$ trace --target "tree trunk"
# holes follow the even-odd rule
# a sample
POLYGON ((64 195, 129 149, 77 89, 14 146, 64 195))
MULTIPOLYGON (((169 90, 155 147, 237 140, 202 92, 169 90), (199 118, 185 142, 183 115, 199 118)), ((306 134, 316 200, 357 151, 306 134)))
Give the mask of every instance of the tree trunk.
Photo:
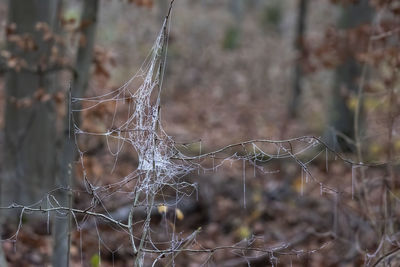
MULTIPOLYGON (((352 140, 354 140, 355 135, 354 130, 354 112, 350 110, 347 104, 348 96, 350 92, 357 92, 358 87, 357 78, 359 78, 361 74, 361 68, 359 64, 355 59, 355 55, 348 51, 346 57, 346 61, 338 67, 335 72, 335 78, 331 103, 329 114, 329 127, 326 131, 325 136, 326 140, 331 147, 340 150, 349 150, 353 149, 353 146, 339 136, 346 136, 352 140)), ((368 0, 361 0, 356 4, 344 6, 338 22, 338 27, 341 29, 349 29, 371 21, 372 17, 372 9, 369 7, 368 0)))
MULTIPOLYGON (((90 74, 90 67, 92 62, 99 2, 96 0, 85 0, 83 4, 81 19, 81 24, 85 25, 82 29, 81 33, 85 39, 84 45, 80 46, 77 52, 77 56, 75 66, 75 73, 70 94, 75 97, 82 97, 88 85, 90 74)), ((57 184, 65 188, 71 188, 72 184, 73 170, 73 164, 76 160, 76 146, 73 134, 74 124, 79 124, 79 118, 75 117, 73 121, 71 117, 67 116, 65 127, 63 132, 62 143, 59 153, 59 172, 57 176, 57 184)), ((53 266, 69 267, 69 257, 71 222, 70 214, 66 213, 65 216, 59 216, 54 218, 54 227, 53 266)), ((67 190, 63 190, 58 192, 57 199, 62 206, 71 206, 72 198, 72 192, 67 190)))
POLYGON ((289 111, 289 115, 294 118, 297 114, 297 112, 301 91, 301 85, 303 73, 302 65, 301 61, 304 55, 304 42, 303 42, 306 29, 306 25, 307 11, 308 0, 299 0, 298 7, 297 23, 296 32, 294 43, 294 47, 297 54, 293 72, 293 89, 292 98, 290 102, 289 111))
POLYGON ((52 44, 50 41, 45 41, 41 32, 35 29, 35 25, 39 22, 45 22, 52 31, 58 21, 58 6, 61 2, 57 0, 9 0, 9 24, 16 24, 15 36, 25 38, 25 46, 22 47, 8 38, 8 49, 11 53, 27 63, 26 67, 19 71, 15 69, 8 71, 6 77, 5 141, 4 148, 4 165, 1 197, 3 206, 15 202, 25 205, 31 205, 43 198, 49 190, 54 188, 54 179, 56 172, 56 119, 55 104, 52 100, 42 101, 37 99, 34 95, 40 92, 51 95, 57 91, 56 82, 56 74, 47 72, 45 68, 49 66, 49 57, 52 44))

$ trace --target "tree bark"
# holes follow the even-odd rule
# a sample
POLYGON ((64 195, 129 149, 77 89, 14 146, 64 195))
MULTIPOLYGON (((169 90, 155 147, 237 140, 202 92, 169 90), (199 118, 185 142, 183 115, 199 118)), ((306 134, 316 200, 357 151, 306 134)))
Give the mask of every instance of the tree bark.
MULTIPOLYGON (((355 140, 354 123, 354 112, 348 108, 347 101, 349 92, 357 92, 358 87, 357 78, 359 78, 361 74, 361 68, 359 64, 356 60, 354 55, 350 50, 346 52, 346 58, 345 62, 336 68, 332 96, 328 118, 329 122, 329 127, 325 133, 325 139, 330 146, 338 150, 351 150, 353 146, 344 139, 340 137, 341 135, 346 136, 352 140, 355 140)), ((350 29, 365 23, 370 23, 372 18, 373 13, 368 0, 360 0, 356 4, 345 6, 343 8, 338 23, 338 27, 341 29, 350 29)))
POLYGON ((49 190, 54 187, 54 179, 56 171, 56 119, 55 104, 52 100, 44 101, 36 100, 34 96, 38 89, 42 89, 47 94, 52 94, 58 90, 56 86, 56 72, 48 73, 43 71, 49 64, 49 56, 52 43, 49 41, 45 41, 41 32, 34 29, 37 22, 45 22, 52 31, 58 21, 57 12, 60 0, 10 0, 8 23, 16 25, 16 35, 25 37, 33 41, 30 49, 24 49, 9 40, 7 44, 8 50, 15 56, 26 61, 28 67, 36 71, 21 71, 11 70, 7 72, 6 79, 5 139, 4 150, 4 163, 1 198, 2 205, 7 205, 14 202, 25 205, 31 205, 43 198, 49 190))
POLYGON ((300 95, 302 90, 301 85, 303 74, 302 63, 301 61, 304 55, 304 42, 303 42, 306 29, 307 8, 308 4, 308 0, 299 0, 298 7, 297 23, 296 32, 294 43, 294 47, 297 54, 293 72, 293 89, 292 98, 290 102, 289 111, 289 115, 294 118, 297 114, 297 111, 299 103, 300 95))
MULTIPOLYGON (((80 46, 77 52, 77 56, 75 64, 75 72, 70 94, 75 97, 82 97, 88 85, 90 74, 90 67, 92 62, 99 2, 98 0, 85 0, 83 4, 81 19, 81 25, 83 25, 81 32, 85 39, 84 45, 80 46)), ((76 117, 72 119, 69 114, 66 119, 65 128, 63 132, 62 143, 59 153, 60 153, 58 165, 59 172, 57 176, 57 184, 64 188, 72 188, 73 164, 75 162, 77 155, 75 140, 73 135, 74 124, 79 124, 80 118, 76 117)), ((71 224, 71 215, 67 213, 63 216, 54 217, 54 227, 53 266, 65 267, 69 266, 69 256, 71 224)), ((71 206, 72 198, 72 193, 68 190, 60 190, 57 196, 59 203, 64 206, 71 206)), ((68 102, 68 104, 68 110, 70 107, 68 102)))

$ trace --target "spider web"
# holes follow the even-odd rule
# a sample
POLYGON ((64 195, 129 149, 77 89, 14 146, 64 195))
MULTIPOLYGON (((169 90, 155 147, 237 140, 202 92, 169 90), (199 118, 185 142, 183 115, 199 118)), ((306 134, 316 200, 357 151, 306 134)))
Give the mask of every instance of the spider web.
MULTIPOLYGON (((94 109, 100 105, 109 102, 115 103, 111 122, 104 132, 92 132, 81 129, 78 125, 74 124, 75 135, 91 135, 102 136, 106 138, 109 152, 117 159, 124 146, 129 145, 137 154, 139 163, 137 169, 122 180, 140 178, 136 186, 136 190, 146 193, 154 193, 169 182, 172 178, 184 176, 193 170, 192 164, 184 161, 171 160, 178 152, 171 137, 167 135, 162 126, 161 121, 160 99, 165 62, 168 28, 166 20, 152 48, 150 53, 137 73, 121 87, 113 91, 103 95, 85 98, 72 98, 72 105, 80 104, 82 108, 72 110, 73 113, 86 112, 94 109), (127 106, 128 117, 123 121, 117 118, 118 108, 123 105, 127 106), (112 144, 116 141, 117 146, 113 149, 112 144)), ((84 152, 78 147, 82 165, 84 152)))
MULTIPOLYGON (((170 241, 163 244, 168 244, 169 248, 162 250, 157 248, 160 243, 153 242, 150 233, 150 224, 151 210, 154 206, 155 195, 161 195, 164 200, 163 188, 167 186, 176 190, 174 206, 182 199, 182 195, 187 195, 183 189, 190 187, 196 188, 196 184, 192 184, 179 179, 196 170, 201 171, 216 171, 225 164, 231 164, 239 163, 243 171, 243 205, 246 209, 246 164, 250 164, 255 172, 266 174, 277 172, 268 170, 261 165, 271 160, 288 158, 292 159, 301 167, 302 175, 301 194, 303 194, 303 179, 306 183, 310 180, 320 185, 321 193, 337 193, 336 189, 325 185, 312 175, 306 165, 324 152, 328 153, 326 148, 319 150, 308 160, 301 160, 297 157, 307 152, 315 150, 321 143, 318 138, 308 137, 301 137, 288 140, 278 141, 265 139, 248 141, 230 145, 215 151, 194 156, 189 156, 182 152, 182 144, 177 144, 164 130, 161 123, 161 113, 160 102, 168 41, 169 24, 167 16, 149 54, 137 73, 122 86, 108 93, 99 96, 78 98, 72 97, 71 104, 76 107, 71 110, 72 116, 88 112, 95 112, 100 106, 112 103, 112 111, 107 125, 101 130, 90 131, 74 123, 74 132, 82 166, 86 189, 94 198, 92 206, 99 204, 106 210, 107 216, 112 217, 102 203, 101 193, 110 194, 109 190, 115 188, 115 192, 131 181, 136 180, 135 185, 129 195, 134 199, 129 217, 129 227, 138 222, 133 221, 133 209, 142 206, 146 207, 146 218, 143 222, 143 231, 141 237, 137 237, 130 231, 132 247, 135 254, 139 251, 145 251, 159 254, 154 263, 166 255, 174 254, 184 251, 206 253, 212 254, 214 250, 203 249, 197 250, 188 249, 194 244, 201 246, 196 242, 196 237, 199 231, 195 231, 190 235, 182 238, 175 231, 175 226, 170 234, 170 241), (137 153, 138 163, 136 169, 115 183, 104 186, 95 187, 89 181, 84 162, 85 151, 80 148, 78 139, 82 136, 100 136, 106 139, 108 151, 115 159, 114 168, 123 149, 127 147, 137 153), (135 247, 139 241, 139 247, 135 247)), ((299 252, 291 249, 289 242, 278 248, 263 248, 260 253, 268 254, 271 261, 276 259, 275 255, 283 254, 287 251, 295 255, 308 254, 307 250, 299 252)), ((254 243, 255 237, 251 237, 244 247, 242 243, 235 244, 230 247, 233 251, 238 249, 242 252, 254 243)), ((139 267, 144 263, 144 252, 137 259, 139 267)), ((226 249, 229 247, 222 247, 216 249, 226 249)))
MULTIPOLYGON (((180 151, 176 148, 175 142, 164 130, 161 123, 161 114, 160 101, 168 41, 169 25, 168 15, 147 57, 137 73, 122 86, 108 93, 98 96, 77 98, 71 96, 71 105, 76 108, 71 109, 72 120, 77 115, 94 112, 102 106, 112 106, 112 111, 109 120, 105 126, 93 130, 85 129, 74 122, 75 141, 80 157, 80 163, 82 167, 86 190, 93 198, 90 209, 100 204, 109 217, 113 217, 102 202, 108 197, 116 192, 125 193, 120 189, 130 182, 135 180, 136 182, 128 195, 132 201, 128 221, 132 247, 135 254, 149 244, 155 247, 150 234, 150 222, 155 196, 160 195, 165 199, 162 189, 166 187, 173 188, 176 192, 174 203, 168 205, 175 207, 181 198, 182 190, 188 187, 196 186, 180 179, 194 170, 196 165, 184 158, 180 151), (137 155, 138 161, 136 169, 115 183, 104 186, 93 186, 85 165, 85 150, 80 148, 80 139, 94 136, 105 138, 109 154, 114 158, 114 170, 120 155, 126 147, 137 155), (145 207, 145 220, 141 221, 133 217, 133 211, 141 207, 145 207), (138 237, 134 235, 132 226, 142 224, 142 235, 138 237), (137 240, 139 240, 139 247, 137 248, 137 240)), ((173 252, 181 245, 192 240, 192 236, 185 238, 178 238, 173 228, 169 243, 173 252)), ((142 266, 145 253, 140 253, 136 259, 137 265, 142 266)), ((99 241, 101 238, 98 233, 99 241)))

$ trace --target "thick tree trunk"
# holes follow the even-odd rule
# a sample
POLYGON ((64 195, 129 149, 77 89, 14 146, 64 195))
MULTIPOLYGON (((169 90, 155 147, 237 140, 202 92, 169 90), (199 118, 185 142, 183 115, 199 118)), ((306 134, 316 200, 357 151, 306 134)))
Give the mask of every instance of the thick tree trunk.
POLYGON ((25 61, 29 69, 15 70, 8 71, 6 78, 5 140, 4 149, 5 154, 1 197, 3 206, 15 202, 25 205, 30 205, 45 197, 47 192, 54 187, 54 179, 56 171, 56 118, 55 105, 52 100, 40 101, 35 96, 40 88, 46 93, 51 94, 56 91, 56 74, 47 72, 45 68, 49 66, 49 56, 52 43, 49 41, 45 41, 41 32, 34 29, 38 22, 45 22, 52 31, 59 20, 57 12, 60 1, 56 0, 9 0, 9 24, 15 23, 16 27, 15 36, 21 36, 26 39, 25 44, 31 44, 22 47, 8 39, 8 49, 12 54, 25 61))
MULTIPOLYGON (((8 48, 12 55, 16 56, 27 63, 21 70, 9 70, 6 79, 6 103, 5 126, 4 167, 0 189, 1 193, 1 205, 8 205, 14 202, 25 205, 30 205, 45 197, 47 192, 58 187, 63 189, 57 192, 56 196, 60 205, 67 206, 71 204, 71 196, 68 190, 71 186, 72 176, 72 164, 76 158, 75 142, 73 136, 69 136, 69 129, 73 129, 72 121, 68 119, 62 136, 57 136, 55 104, 50 100, 42 101, 36 97, 39 91, 51 95, 58 90, 55 73, 48 72, 46 68, 50 65, 48 57, 52 44, 44 39, 42 33, 35 28, 38 22, 45 22, 54 33, 57 29, 60 0, 9 0, 9 24, 16 24, 15 37, 20 36, 32 46, 24 47, 9 39, 8 48)), ((78 49, 74 79, 72 87, 72 95, 76 97, 82 96, 87 86, 90 72, 94 43, 95 28, 97 20, 98 0, 83 1, 82 24, 82 33, 85 37, 85 45, 78 49)), ((58 214, 53 222, 54 230, 54 247, 53 266, 69 266, 70 221, 68 215, 63 216, 58 214)), ((79 124, 79 119, 74 121, 79 124)))
MULTIPOLYGON (((81 33, 85 39, 84 45, 80 46, 77 53, 77 57, 75 65, 75 73, 71 91, 71 95, 75 97, 82 97, 88 85, 90 74, 90 67, 92 62, 99 2, 98 0, 85 0, 83 6, 81 21, 82 25, 86 25, 82 29, 81 33)), ((73 164, 76 159, 76 149, 75 140, 73 135, 74 123, 79 125, 79 118, 75 116, 74 120, 67 117, 65 128, 63 132, 63 138, 59 153, 59 171, 57 175, 57 184, 65 188, 69 188, 72 186, 73 168, 73 164)), ((71 221, 69 214, 65 214, 65 216, 57 216, 54 220, 54 227, 53 266, 65 267, 69 266, 69 256, 71 221)), ((72 201, 72 194, 67 190, 63 190, 58 193, 57 198, 62 206, 70 206, 72 201)))

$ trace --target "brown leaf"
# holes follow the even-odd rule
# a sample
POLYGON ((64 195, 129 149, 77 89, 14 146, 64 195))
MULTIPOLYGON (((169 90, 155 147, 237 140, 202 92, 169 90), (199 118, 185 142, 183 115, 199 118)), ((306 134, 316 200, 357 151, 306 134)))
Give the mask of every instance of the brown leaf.
POLYGON ((7 25, 6 28, 6 36, 8 37, 10 35, 14 34, 16 31, 17 27, 16 23, 11 23, 7 25))
POLYGON ((43 88, 39 88, 35 91, 34 95, 34 99, 38 101, 41 101, 44 95, 46 94, 44 89, 43 88))

